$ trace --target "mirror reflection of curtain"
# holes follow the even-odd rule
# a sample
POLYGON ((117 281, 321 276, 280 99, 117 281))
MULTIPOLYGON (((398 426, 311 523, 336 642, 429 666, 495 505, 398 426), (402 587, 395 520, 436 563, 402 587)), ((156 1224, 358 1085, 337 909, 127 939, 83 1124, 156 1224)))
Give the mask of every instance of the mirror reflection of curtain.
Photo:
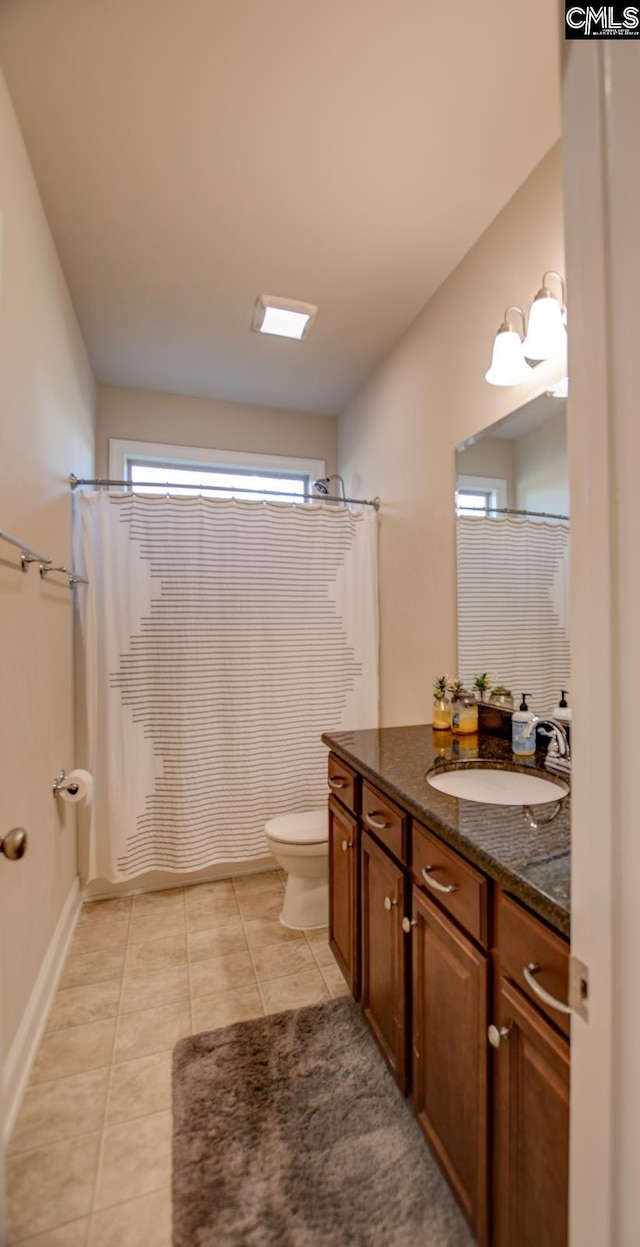
POLYGON ((557 703, 561 688, 570 689, 570 645, 568 604, 569 582, 569 523, 545 522, 515 516, 499 517, 457 517, 458 634, 458 674, 468 688, 477 674, 493 670, 500 682, 512 690, 517 707, 521 691, 530 693, 530 709, 548 714, 557 703))

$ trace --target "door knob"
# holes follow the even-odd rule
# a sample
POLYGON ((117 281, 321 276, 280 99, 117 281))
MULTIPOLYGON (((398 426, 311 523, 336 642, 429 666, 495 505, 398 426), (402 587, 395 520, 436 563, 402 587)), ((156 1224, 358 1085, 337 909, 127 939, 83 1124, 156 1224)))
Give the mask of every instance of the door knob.
POLYGON ((488 1028, 488 1035, 489 1043, 496 1049, 500 1047, 502 1042, 507 1039, 511 1028, 509 1027, 503 1027, 499 1028, 492 1024, 488 1028))
POLYGON ((27 833, 23 828, 17 827, 10 830, 0 842, 0 851, 10 860, 14 861, 23 857, 27 846, 27 833))
POLYGON ((347 852, 348 850, 353 848, 353 843, 344 839, 343 839, 341 843, 341 848, 343 852, 347 852))
POLYGON ((417 925, 417 919, 409 919, 408 917, 404 917, 402 921, 402 928, 404 932, 408 934, 412 928, 417 925))
POLYGON ((397 899, 393 899, 388 896, 384 898, 384 906, 385 910, 390 911, 393 907, 397 907, 398 903, 397 899))

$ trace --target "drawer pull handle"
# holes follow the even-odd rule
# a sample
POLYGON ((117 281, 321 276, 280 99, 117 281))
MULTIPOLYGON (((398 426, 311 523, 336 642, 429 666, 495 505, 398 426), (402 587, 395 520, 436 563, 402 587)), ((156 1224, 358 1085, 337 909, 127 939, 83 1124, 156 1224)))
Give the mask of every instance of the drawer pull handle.
POLYGON ((341 843, 341 848, 343 852, 347 852, 348 850, 353 848, 353 842, 348 841, 344 838, 341 843))
POLYGON ((456 884, 442 884, 432 877, 431 873, 438 868, 431 866, 427 866, 422 869, 422 876, 427 886, 441 893, 451 894, 459 890, 456 884))
POLYGON ((393 899, 388 896, 384 898, 384 907, 386 911, 391 911, 391 909, 398 906, 398 899, 393 899))
POLYGON ((376 811, 370 812, 365 812, 364 818, 367 824, 373 829, 382 831, 388 829, 389 825, 386 821, 377 820, 374 816, 376 811))
POLYGON ((491 1046, 497 1049, 500 1047, 502 1042, 507 1039, 510 1031, 510 1027, 503 1027, 499 1028, 493 1024, 488 1027, 488 1039, 491 1046))
POLYGON ((524 979, 531 991, 549 1007, 554 1009, 565 1015, 571 1015, 571 1007, 567 1004, 559 1000, 539 985, 535 980, 534 975, 540 972, 540 968, 535 962, 531 962, 524 967, 522 972, 524 979))
POLYGON ((341 790, 347 787, 347 780, 342 777, 338 776, 329 776, 328 781, 329 785, 332 789, 341 790))
POLYGON ((405 934, 409 934, 411 931, 411 929, 417 925, 417 919, 409 919, 408 917, 404 917, 402 921, 402 929, 405 934))

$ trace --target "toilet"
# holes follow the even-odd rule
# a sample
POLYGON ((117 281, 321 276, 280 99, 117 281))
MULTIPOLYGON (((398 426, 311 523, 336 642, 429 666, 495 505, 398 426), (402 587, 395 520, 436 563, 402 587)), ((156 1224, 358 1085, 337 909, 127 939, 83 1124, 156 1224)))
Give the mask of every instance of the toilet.
POLYGON ((287 875, 283 906, 279 921, 287 928, 303 930, 326 926, 328 919, 328 813, 326 807, 322 809, 278 816, 265 823, 265 833, 271 854, 287 875))

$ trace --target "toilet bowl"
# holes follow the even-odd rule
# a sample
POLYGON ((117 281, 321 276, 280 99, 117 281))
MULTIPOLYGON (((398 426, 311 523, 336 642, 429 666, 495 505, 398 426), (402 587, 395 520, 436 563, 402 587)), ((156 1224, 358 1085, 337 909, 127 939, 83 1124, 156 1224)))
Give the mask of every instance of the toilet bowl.
POLYGON ((288 873, 280 922, 286 927, 303 930, 326 926, 328 919, 328 812, 324 809, 284 815, 273 818, 265 824, 265 832, 270 852, 283 870, 288 873))

